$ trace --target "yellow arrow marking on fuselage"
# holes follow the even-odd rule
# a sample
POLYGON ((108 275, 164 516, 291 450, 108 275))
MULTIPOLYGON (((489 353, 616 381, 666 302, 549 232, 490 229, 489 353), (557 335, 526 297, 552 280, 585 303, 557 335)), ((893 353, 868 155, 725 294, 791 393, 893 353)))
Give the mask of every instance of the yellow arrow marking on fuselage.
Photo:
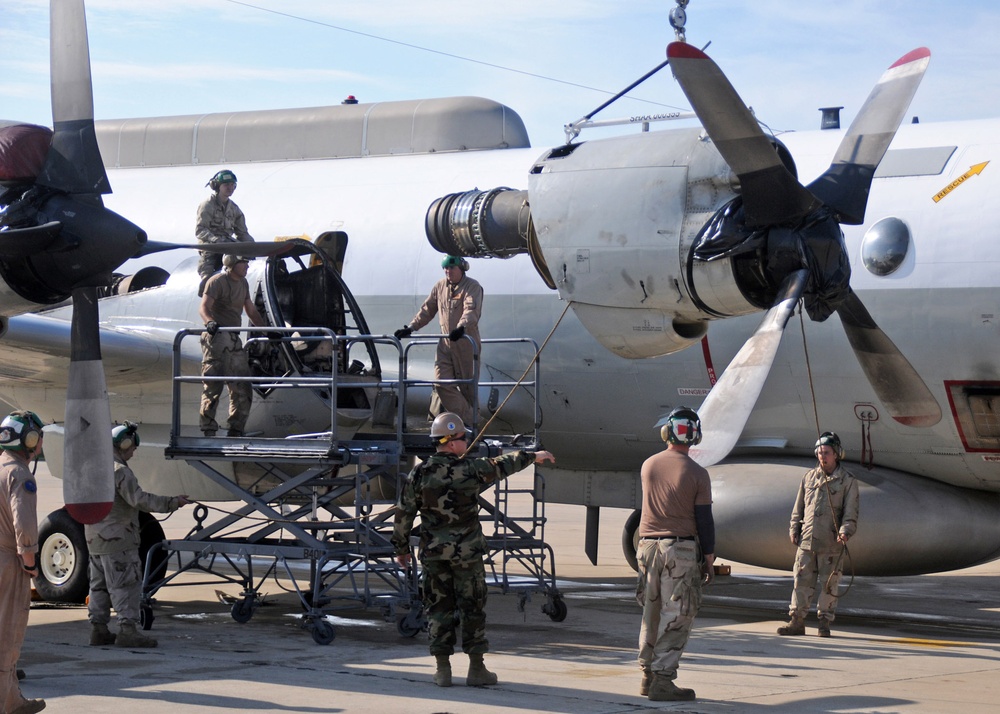
POLYGON ((989 161, 976 164, 971 166, 969 170, 950 184, 944 189, 933 196, 933 201, 938 202, 948 195, 952 191, 965 181, 973 176, 980 174, 984 169, 988 165, 989 161))

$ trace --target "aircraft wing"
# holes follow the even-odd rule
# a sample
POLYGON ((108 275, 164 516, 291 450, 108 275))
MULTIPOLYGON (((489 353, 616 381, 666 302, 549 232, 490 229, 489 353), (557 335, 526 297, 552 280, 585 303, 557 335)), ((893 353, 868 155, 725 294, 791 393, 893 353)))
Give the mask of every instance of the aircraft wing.
MULTIPOLYGON (((69 320, 41 314, 26 314, 10 318, 7 330, 0 339, 0 380, 36 386, 42 385, 56 389, 65 389, 67 385, 71 350, 71 324, 69 320)), ((108 388, 143 381, 168 381, 172 374, 171 355, 173 332, 152 333, 146 329, 112 328, 103 325, 100 331, 100 347, 104 362, 108 388)))

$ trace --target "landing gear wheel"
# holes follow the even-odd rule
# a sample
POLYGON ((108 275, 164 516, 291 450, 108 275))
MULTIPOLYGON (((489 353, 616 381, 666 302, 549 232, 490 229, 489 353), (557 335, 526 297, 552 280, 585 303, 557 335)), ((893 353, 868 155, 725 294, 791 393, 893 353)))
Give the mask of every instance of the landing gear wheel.
POLYGON ((568 608, 564 601, 561 597, 557 596, 551 598, 542 608, 542 612, 550 617, 553 622, 563 622, 567 616, 568 608))
POLYGON ((324 620, 319 620, 314 623, 311 628, 313 640, 320 645, 329 645, 335 638, 335 632, 333 626, 324 620))
POLYGON ((150 630, 155 619, 155 618, 152 608, 148 605, 140 605, 140 615, 139 622, 142 630, 150 630))
POLYGON ((231 608, 231 617, 237 622, 242 624, 249 622, 253 615, 255 610, 252 596, 236 601, 231 608))
POLYGON ((634 571, 638 572, 638 564, 637 555, 639 535, 639 528, 641 517, 641 510, 635 510, 628 518, 624 525, 622 535, 622 547, 625 559, 629 565, 634 571))
POLYGON ((35 580, 35 588, 42 599, 50 602, 83 603, 89 591, 88 563, 89 557, 83 526, 73 519, 64 508, 49 514, 39 526, 39 575, 35 580))

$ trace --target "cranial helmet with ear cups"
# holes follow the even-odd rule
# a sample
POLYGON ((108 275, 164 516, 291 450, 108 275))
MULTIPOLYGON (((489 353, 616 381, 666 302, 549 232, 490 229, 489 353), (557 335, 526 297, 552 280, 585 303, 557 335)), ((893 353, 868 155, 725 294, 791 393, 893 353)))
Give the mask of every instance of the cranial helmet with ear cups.
POLYGON ((0 424, 0 448, 11 450, 34 449, 42 438, 43 423, 39 417, 31 411, 15 411, 8 415, 0 424))
POLYGON ((137 424, 125 420, 123 424, 116 426, 112 429, 112 438, 114 446, 119 449, 124 451, 134 446, 138 447, 140 443, 137 424))
POLYGON ((671 412, 666 422, 661 428, 661 437, 663 441, 671 444, 693 446, 701 442, 702 432, 700 418, 694 410, 686 407, 678 407, 671 412))
POLYGON ((824 445, 829 446, 833 449, 838 460, 843 460, 845 453, 840 438, 835 432, 823 432, 815 444, 815 450, 824 445))

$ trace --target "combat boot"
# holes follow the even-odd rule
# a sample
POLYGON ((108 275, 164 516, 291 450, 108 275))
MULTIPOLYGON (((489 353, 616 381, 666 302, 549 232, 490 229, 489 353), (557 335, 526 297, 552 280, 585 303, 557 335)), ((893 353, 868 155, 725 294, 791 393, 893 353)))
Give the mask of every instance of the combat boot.
POLYGON ((10 711, 10 714, 35 714, 46 708, 46 702, 42 699, 25 699, 22 703, 10 711))
POLYGON ((469 654, 470 665, 466 681, 466 686, 487 686, 497 684, 498 678, 496 674, 490 671, 485 667, 483 654, 469 654))
POLYGON ((648 695, 653 678, 653 675, 651 671, 647 669, 642 669, 642 677, 640 685, 640 695, 644 697, 648 695))
POLYGON ((137 631, 134 623, 123 623, 117 636, 115 644, 120 647, 143 648, 152 648, 157 646, 157 640, 142 634, 137 631))
POLYGON ((440 687, 448 687, 452 686, 452 673, 449 655, 443 654, 439 654, 434 656, 436 657, 436 671, 433 680, 436 685, 440 687))
POLYGON ((109 630, 107 624, 103 623, 93 623, 89 644, 92 646, 102 646, 115 644, 116 640, 116 635, 109 630))
POLYGON ((652 701, 691 701, 696 698, 695 691, 692 689, 677 687, 673 680, 664 675, 654 674, 647 697, 652 701))
POLYGON ((821 617, 819 619, 818 632, 818 636, 826 638, 831 637, 830 620, 829 618, 821 617))
POLYGON ((788 624, 777 628, 777 634, 784 636, 800 636, 805 634, 804 618, 801 616, 792 616, 788 624))

